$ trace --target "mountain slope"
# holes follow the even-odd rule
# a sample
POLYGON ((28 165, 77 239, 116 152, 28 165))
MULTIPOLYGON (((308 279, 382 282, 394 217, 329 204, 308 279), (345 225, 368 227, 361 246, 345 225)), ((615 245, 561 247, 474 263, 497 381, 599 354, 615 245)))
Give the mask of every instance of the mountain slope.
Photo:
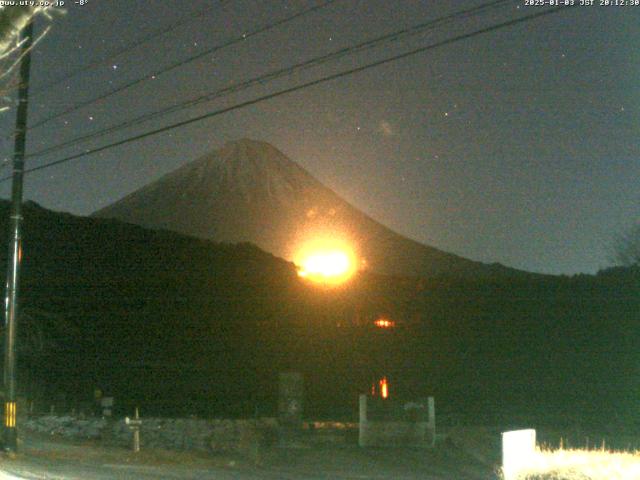
POLYGON ((369 217, 345 201, 274 147, 266 143, 246 139, 231 143, 176 170, 94 214, 99 217, 113 218, 155 229, 166 229, 202 238, 226 242, 251 242, 276 255, 294 261, 297 249, 306 241, 320 236, 341 238, 354 247, 357 253, 370 270, 387 274, 418 275, 485 276, 497 274, 514 274, 518 271, 495 264, 488 265, 473 261, 426 246, 397 234, 369 217))

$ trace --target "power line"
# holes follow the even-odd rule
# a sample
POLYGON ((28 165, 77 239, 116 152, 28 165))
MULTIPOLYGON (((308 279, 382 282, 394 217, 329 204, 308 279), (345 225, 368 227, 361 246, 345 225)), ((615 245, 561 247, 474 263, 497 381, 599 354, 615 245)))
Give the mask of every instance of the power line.
MULTIPOLYGON (((348 76, 418 54, 463 40, 532 20, 567 9, 573 6, 561 6, 555 8, 496 24, 432 44, 361 66, 327 76, 295 86, 288 88, 231 106, 220 109, 183 121, 127 138, 102 146, 24 170, 28 173, 48 168, 86 156, 139 140, 197 122, 281 96, 327 82, 348 76)), ((2 177, 0 183, 12 178, 10 177, 2 177)))
MULTIPOLYGON (((124 54, 153 39, 167 34, 181 26, 205 15, 210 11, 210 7, 207 7, 196 12, 196 13, 165 28, 151 32, 134 42, 112 53, 107 57, 93 62, 55 80, 45 85, 35 88, 33 93, 37 94, 61 83, 80 74, 84 73, 98 66, 112 61, 119 56, 124 54)), ((221 6, 232 0, 218 0, 221 6)), ((40 124, 44 124, 53 118, 43 120, 40 124)), ((26 128, 29 130, 41 125, 36 125, 26 128)), ((3 139, 9 139, 13 135, 7 135, 3 139)), ((0 169, 4 168, 7 164, 0 164, 0 169)))
POLYGON ((47 154, 75 144, 106 135, 130 126, 198 105, 224 96, 244 90, 256 85, 261 85, 291 74, 298 70, 320 65, 342 57, 377 47, 385 42, 394 41, 407 36, 411 36, 423 33, 427 30, 460 18, 466 18, 486 10, 493 9, 513 0, 497 0, 469 9, 456 12, 427 22, 401 29, 372 39, 353 46, 342 48, 328 54, 310 59, 288 67, 282 68, 265 74, 186 101, 180 102, 168 107, 133 118, 107 128, 71 139, 33 153, 27 156, 30 158, 47 154))
MULTIPOLYGON (((35 93, 47 90, 74 77, 98 66, 112 62, 116 58, 135 49, 139 46, 173 31, 185 24, 204 16, 210 11, 211 7, 209 6, 183 19, 164 28, 156 30, 127 45, 113 52, 106 57, 88 64, 76 70, 71 72, 35 89, 35 93)), ((219 0, 221 6, 231 0, 219 0)))
POLYGON ((55 119, 112 96, 156 77, 160 75, 176 69, 203 57, 228 47, 244 41, 251 37, 265 32, 287 23, 307 14, 312 13, 338 1, 339 0, 325 0, 324 2, 296 13, 247 33, 243 34, 216 46, 160 69, 150 74, 146 74, 93 98, 79 103, 62 111, 40 120, 29 127, 29 129, 35 129, 55 119))

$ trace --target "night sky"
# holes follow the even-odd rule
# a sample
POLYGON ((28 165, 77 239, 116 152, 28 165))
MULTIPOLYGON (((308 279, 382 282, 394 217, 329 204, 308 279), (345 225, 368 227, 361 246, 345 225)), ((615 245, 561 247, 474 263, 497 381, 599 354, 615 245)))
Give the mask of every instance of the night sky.
MULTIPOLYGON (((52 209, 87 215, 228 141, 246 137, 270 142, 347 200, 377 220, 410 238, 469 258, 539 272, 573 274, 606 268, 612 238, 638 221, 640 210, 640 6, 604 6, 576 7, 437 48, 352 75, 318 85, 27 175, 24 196, 52 209)), ((145 75, 149 79, 133 87, 28 132, 29 153, 326 53, 484 3, 471 1, 338 0, 323 8, 152 78, 157 70, 323 2, 319 0, 138 1, 92 0, 81 6, 67 0, 66 15, 38 20, 37 31, 51 22, 52 29, 33 55, 30 124, 145 75), (105 62, 100 61, 138 42, 135 48, 105 62), (164 29, 169 31, 146 42, 138 41, 164 29), (82 73, 57 82, 80 69, 82 73)), ((417 35, 402 38, 211 101, 46 155, 27 159, 28 168, 318 78, 546 9, 520 1, 507 2, 482 14, 453 21, 417 35)), ((15 112, 2 113, 2 132, 12 132, 15 112)), ((2 157, 12 155, 12 139, 2 140, 2 157)), ((10 182, 3 182, 0 194, 8 198, 10 182)))

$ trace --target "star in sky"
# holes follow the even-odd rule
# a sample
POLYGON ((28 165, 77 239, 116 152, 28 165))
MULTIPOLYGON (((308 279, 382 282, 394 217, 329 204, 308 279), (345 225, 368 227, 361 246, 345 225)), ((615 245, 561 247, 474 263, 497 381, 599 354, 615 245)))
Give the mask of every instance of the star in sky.
MULTIPOLYGON (((25 195, 46 207, 87 215, 228 141, 248 137, 268 141, 371 216, 408 237, 469 258, 531 270, 557 273, 594 272, 607 264, 602 240, 624 230, 639 215, 635 177, 640 177, 638 127, 640 69, 634 68, 640 34, 640 9, 575 8, 443 46, 343 78, 286 95, 103 153, 54 167, 55 180, 37 171, 27 177, 25 195), (455 215, 448 207, 456 202, 455 215), (121 162, 114 176, 113 165, 121 162)), ((189 100, 195 92, 207 92, 399 29, 433 20, 461 9, 460 2, 443 1, 426 8, 423 2, 370 0, 365 16, 355 0, 343 0, 260 35, 248 37, 246 33, 309 6, 310 0, 263 2, 238 0, 199 16, 193 14, 209 5, 205 0, 186 1, 177 12, 172 1, 157 0, 153 10, 132 8, 127 15, 109 8, 108 2, 91 2, 56 19, 46 39, 38 45, 32 68, 33 99, 29 114, 31 123, 119 85, 120 76, 143 77, 149 81, 29 132, 28 149, 45 148, 164 107, 189 100), (244 33, 246 41, 163 75, 156 75, 160 68, 185 58, 191 50, 208 48, 244 33), (119 56, 108 55, 191 16, 193 21, 119 56), (77 70, 82 72, 54 88, 41 88, 77 70), (92 69, 87 68, 101 58, 109 60, 92 69)), ((123 138, 315 78, 386 57, 532 10, 518 6, 491 10, 491 14, 444 25, 425 36, 404 38, 279 80, 278 85, 270 83, 97 139, 43 158, 28 160, 37 165, 123 138)), ((13 131, 13 117, 4 112, 2 130, 13 131)), ((1 155, 11 157, 9 141, 1 155)))

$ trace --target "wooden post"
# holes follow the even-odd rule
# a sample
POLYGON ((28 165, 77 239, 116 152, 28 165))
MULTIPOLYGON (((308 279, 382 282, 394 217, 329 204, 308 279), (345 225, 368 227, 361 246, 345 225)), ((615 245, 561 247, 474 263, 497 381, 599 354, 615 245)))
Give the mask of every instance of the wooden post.
POLYGON ((427 426, 428 432, 430 436, 430 442, 431 446, 435 446, 436 434, 435 404, 434 397, 428 397, 428 421, 427 426))
POLYGON ((362 393, 359 397, 359 446, 363 447, 367 446, 367 395, 362 393))
POLYGON ((139 416, 139 410, 137 406, 135 409, 135 415, 133 419, 131 419, 128 417, 125 418, 125 422, 129 427, 132 431, 132 450, 136 453, 140 451, 140 430, 142 421, 139 416))

